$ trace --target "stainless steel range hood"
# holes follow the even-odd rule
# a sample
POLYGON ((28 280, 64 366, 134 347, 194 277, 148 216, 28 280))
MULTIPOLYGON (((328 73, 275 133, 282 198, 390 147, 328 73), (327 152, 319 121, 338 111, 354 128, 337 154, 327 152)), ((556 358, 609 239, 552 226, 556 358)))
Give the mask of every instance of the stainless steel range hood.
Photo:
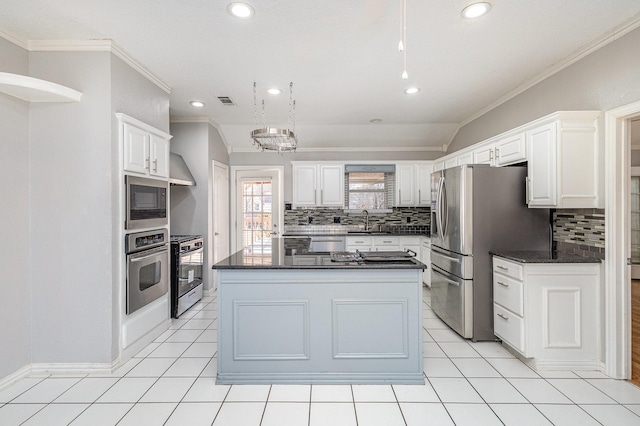
POLYGON ((181 155, 171 152, 170 155, 170 166, 169 183, 172 185, 193 186, 197 185, 194 178, 181 155))

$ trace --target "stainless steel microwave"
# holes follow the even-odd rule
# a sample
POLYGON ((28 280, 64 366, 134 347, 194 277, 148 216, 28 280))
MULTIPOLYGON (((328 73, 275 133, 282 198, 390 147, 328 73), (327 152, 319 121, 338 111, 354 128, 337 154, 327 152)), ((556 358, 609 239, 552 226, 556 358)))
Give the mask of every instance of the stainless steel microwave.
POLYGON ((125 230, 156 227, 160 227, 168 225, 168 197, 167 199, 169 185, 167 181, 131 176, 125 176, 126 196, 126 211, 125 230))

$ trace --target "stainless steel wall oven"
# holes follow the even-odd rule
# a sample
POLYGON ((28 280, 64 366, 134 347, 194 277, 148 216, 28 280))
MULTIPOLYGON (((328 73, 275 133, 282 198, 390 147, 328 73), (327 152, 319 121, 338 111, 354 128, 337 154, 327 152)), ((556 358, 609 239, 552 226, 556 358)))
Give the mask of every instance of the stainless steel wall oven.
POLYGON ((172 317, 177 318, 202 298, 203 294, 203 237, 199 235, 171 235, 171 309, 172 317))
POLYGON ((126 266, 126 314, 130 314, 159 298, 168 292, 169 280, 169 258, 168 231, 163 229, 128 234, 125 238, 126 266))

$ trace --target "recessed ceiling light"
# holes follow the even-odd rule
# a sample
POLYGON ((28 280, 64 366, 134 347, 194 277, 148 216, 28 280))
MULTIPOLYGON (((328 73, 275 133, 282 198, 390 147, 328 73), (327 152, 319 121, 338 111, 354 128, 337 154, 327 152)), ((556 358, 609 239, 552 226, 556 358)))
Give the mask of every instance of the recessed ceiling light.
POLYGON ((380 118, 374 118, 369 120, 370 123, 381 123, 383 120, 380 118))
POLYGON ((411 94, 416 94, 421 91, 421 89, 417 87, 410 87, 406 89, 405 88, 404 93, 406 94, 413 95, 411 94))
POLYGON ((491 4, 487 2, 477 2, 467 6, 462 10, 461 15, 463 18, 470 19, 477 18, 486 14, 491 10, 491 4))
POLYGON ((246 3, 238 2, 231 2, 227 7, 228 12, 232 15, 238 18, 245 19, 251 18, 254 14, 254 10, 253 7, 246 3))
POLYGON ((267 88, 267 93, 268 93, 272 95, 278 95, 282 93, 282 90, 281 90, 277 88, 269 88, 268 90, 267 88))
POLYGON ((194 101, 196 100, 190 102, 190 104, 194 107, 199 107, 197 108, 204 107, 205 104, 204 103, 200 101, 194 101))

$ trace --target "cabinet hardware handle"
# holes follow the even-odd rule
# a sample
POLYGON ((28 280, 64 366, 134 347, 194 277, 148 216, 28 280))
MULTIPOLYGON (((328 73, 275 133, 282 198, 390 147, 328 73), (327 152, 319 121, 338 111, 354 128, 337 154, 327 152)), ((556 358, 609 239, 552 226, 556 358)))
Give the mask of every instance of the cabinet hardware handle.
POLYGON ((493 161, 493 149, 491 149, 489 150, 490 156, 490 162, 493 161))
POLYGON ((526 177, 525 180, 525 184, 526 202, 528 204, 530 204, 531 197, 530 196, 530 181, 529 177, 526 177))
POLYGON ((158 162, 158 160, 156 159, 153 160, 154 166, 154 172, 157 172, 158 166, 157 168, 158 162))
POLYGON ((418 193, 418 203, 420 203, 422 199, 421 196, 421 191, 419 188, 418 193))
POLYGON ((321 198, 321 203, 320 203, 321 205, 324 204, 323 197, 323 189, 320 190, 321 198))
POLYGON ((510 270, 509 269, 509 268, 499 265, 495 266, 499 269, 506 271, 510 270))
POLYGON ((510 318, 500 313, 499 313, 496 315, 503 319, 508 321, 509 319, 510 318))
POLYGON ((150 158, 147 157, 145 160, 145 169, 150 170, 150 158))
POLYGON ((402 200, 401 189, 399 189, 398 192, 399 193, 399 197, 398 204, 402 204, 402 200))
POLYGON ((509 284, 506 284, 502 282, 498 281, 497 280, 497 284, 499 284, 500 285, 508 288, 509 286, 509 284))

